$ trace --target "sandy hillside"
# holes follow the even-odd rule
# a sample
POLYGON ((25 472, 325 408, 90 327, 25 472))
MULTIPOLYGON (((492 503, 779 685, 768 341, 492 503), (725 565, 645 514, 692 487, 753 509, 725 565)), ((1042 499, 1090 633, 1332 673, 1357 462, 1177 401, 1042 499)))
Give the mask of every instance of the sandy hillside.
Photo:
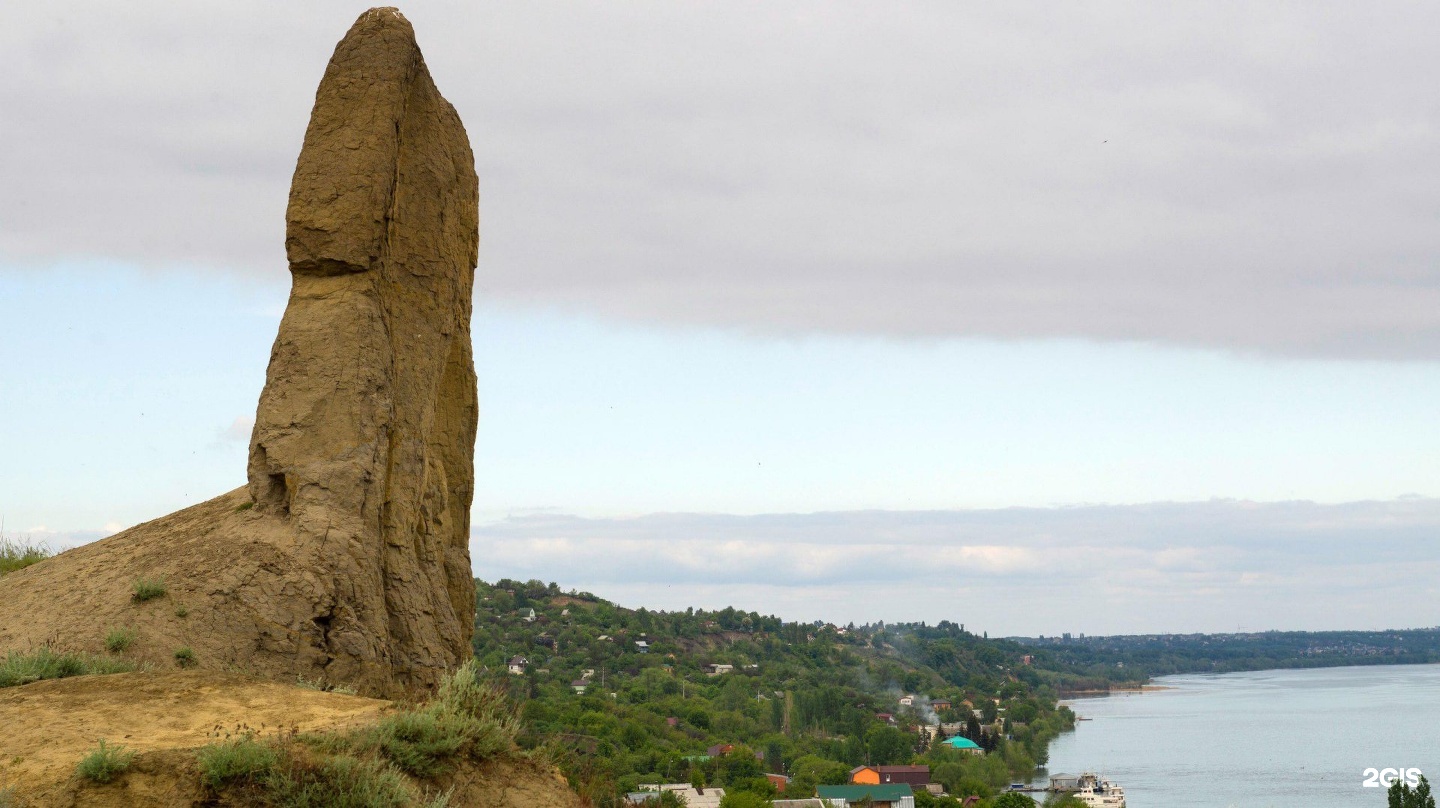
POLYGON ((89 676, 44 681, 0 691, 0 784, 31 786, 68 780, 78 760, 94 749, 100 738, 137 752, 200 747, 247 725, 267 736, 286 728, 304 731, 341 728, 372 722, 390 708, 390 702, 304 689, 232 674, 205 672, 167 672, 89 676))
MULTIPOLYGON (((152 808, 216 804, 200 785, 194 762, 196 749, 250 728, 266 739, 289 733, 351 728, 371 723, 395 708, 391 702, 305 689, 235 674, 189 671, 77 677, 0 689, 0 789, 10 786, 26 808, 152 808), (95 748, 100 738, 139 753, 130 772, 106 787, 85 783, 74 775, 77 762, 95 748)), ((522 760, 461 767, 443 786, 454 790, 450 805, 513 808, 578 808, 580 802, 552 767, 522 760)))

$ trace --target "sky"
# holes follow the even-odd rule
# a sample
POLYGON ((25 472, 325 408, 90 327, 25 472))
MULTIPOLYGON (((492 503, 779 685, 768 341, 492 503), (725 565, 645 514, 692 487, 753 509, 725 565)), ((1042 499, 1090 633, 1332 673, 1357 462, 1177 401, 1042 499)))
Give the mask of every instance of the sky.
MULTIPOLYGON (((1440 141, 1436 7, 1425 4, 1144 4, 578 3, 418 3, 405 6, 436 82, 468 126, 481 183, 481 235, 474 329, 481 406, 472 556, 479 577, 539 578, 651 609, 731 606, 805 620, 953 620, 996 635, 1440 626, 1440 433, 1433 415, 1440 392, 1440 141)), ((316 85, 334 44, 364 6, 341 3, 165 4, 40 3, 10 11, 0 39, 0 437, 0 508, 5 532, 67 548, 242 485, 251 419, 289 284, 283 249, 285 197, 316 85)))

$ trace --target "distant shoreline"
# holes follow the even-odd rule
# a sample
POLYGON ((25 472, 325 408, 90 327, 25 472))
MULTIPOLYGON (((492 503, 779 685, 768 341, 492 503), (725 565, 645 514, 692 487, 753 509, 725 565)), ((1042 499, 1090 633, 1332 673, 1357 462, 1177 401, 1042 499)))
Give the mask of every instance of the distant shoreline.
POLYGON ((1064 690, 1060 694, 1061 699, 1079 696, 1101 696, 1119 692, 1131 693, 1160 691, 1176 689, 1174 686, 1149 684, 1144 685, 1118 686, 1102 689, 1064 690))

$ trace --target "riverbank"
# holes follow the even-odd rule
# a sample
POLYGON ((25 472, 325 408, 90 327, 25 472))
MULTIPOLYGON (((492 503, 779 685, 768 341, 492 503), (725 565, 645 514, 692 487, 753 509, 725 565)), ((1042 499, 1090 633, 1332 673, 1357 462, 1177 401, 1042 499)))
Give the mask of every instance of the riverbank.
POLYGON ((1214 806, 1341 808, 1386 805, 1383 790, 1362 785, 1366 767, 1418 767, 1433 776, 1425 767, 1440 759, 1440 742, 1427 724, 1440 705, 1440 664, 1286 669, 1220 674, 1187 674, 1159 678, 1153 691, 1119 690, 1085 699, 1085 721, 1052 743, 1046 774, 1095 771, 1123 785, 1130 804, 1179 808, 1210 808, 1214 806), (1365 720, 1337 724, 1335 707, 1338 703, 1365 720))
POLYGON ((1132 685, 1114 686, 1104 689, 1084 689, 1059 691, 1060 700, 1078 697, 1104 696, 1114 693, 1133 693, 1161 691, 1175 689, 1169 685, 1146 684, 1132 685))

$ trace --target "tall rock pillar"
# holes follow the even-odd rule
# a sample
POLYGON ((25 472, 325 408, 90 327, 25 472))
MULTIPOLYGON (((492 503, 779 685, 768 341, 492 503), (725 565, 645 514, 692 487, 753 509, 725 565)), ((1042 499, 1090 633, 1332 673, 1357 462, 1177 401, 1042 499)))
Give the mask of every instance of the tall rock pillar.
POLYGON ((320 547, 319 590, 328 593, 313 618, 332 681, 387 681, 397 691, 425 687, 468 655, 475 606, 468 544, 477 407, 470 327, 478 232, 478 185, 468 138, 455 110, 438 92, 425 65, 409 22, 392 7, 363 13, 334 51, 320 85, 290 189, 285 246, 294 284, 272 353, 250 445, 247 484, 257 512, 289 522, 304 545, 320 547))

